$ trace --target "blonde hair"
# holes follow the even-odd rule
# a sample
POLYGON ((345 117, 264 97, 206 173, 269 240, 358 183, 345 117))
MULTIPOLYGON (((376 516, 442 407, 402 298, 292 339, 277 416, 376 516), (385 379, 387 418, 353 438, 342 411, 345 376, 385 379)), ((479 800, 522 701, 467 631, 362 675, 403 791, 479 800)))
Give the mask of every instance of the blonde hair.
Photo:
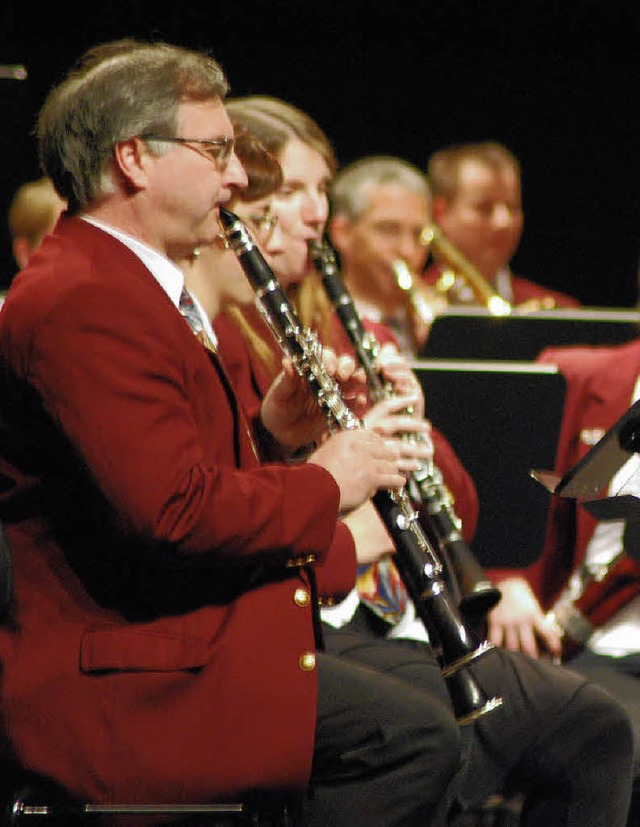
POLYGON ((274 97, 254 95, 228 99, 225 107, 234 126, 242 127, 254 135, 269 152, 279 158, 290 140, 296 139, 309 146, 323 157, 332 175, 336 173, 337 163, 334 148, 326 135, 312 117, 294 105, 274 97))
MULTIPOLYGON (((298 140, 317 152, 324 160, 333 177, 337 169, 337 160, 331 141, 312 117, 294 105, 280 99, 267 96, 254 95, 227 100, 226 108, 234 128, 253 135, 267 151, 277 158, 281 157, 290 140, 298 140)), ((304 325, 316 329, 325 342, 330 342, 333 311, 319 277, 315 273, 308 276, 300 283, 287 288, 287 292, 304 325)), ((255 330, 242 308, 228 308, 229 315, 233 317, 259 362, 269 376, 275 376, 280 364, 271 345, 255 330)), ((249 192, 251 189, 251 174, 249 174, 249 192)), ((241 193, 242 200, 247 200, 241 193)))

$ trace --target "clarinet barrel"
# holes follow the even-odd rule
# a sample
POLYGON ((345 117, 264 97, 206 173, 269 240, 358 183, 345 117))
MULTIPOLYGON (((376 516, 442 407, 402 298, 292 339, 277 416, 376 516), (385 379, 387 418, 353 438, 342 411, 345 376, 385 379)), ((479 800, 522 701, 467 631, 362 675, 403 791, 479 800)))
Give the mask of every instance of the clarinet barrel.
MULTIPOLYGON (((414 511, 406 488, 378 491, 372 500, 395 545, 397 567, 438 656, 457 720, 460 725, 469 723, 501 705, 503 698, 487 696, 467 667, 494 648, 486 641, 479 643, 464 625, 451 601, 442 577, 442 567, 414 511)), ((220 222, 229 246, 234 252, 254 290, 261 310, 283 351, 290 358, 299 375, 305 379, 332 432, 363 426, 344 401, 338 385, 328 374, 323 365, 321 348, 316 337, 301 324, 294 307, 278 282, 240 219, 225 208, 220 208, 220 222)))

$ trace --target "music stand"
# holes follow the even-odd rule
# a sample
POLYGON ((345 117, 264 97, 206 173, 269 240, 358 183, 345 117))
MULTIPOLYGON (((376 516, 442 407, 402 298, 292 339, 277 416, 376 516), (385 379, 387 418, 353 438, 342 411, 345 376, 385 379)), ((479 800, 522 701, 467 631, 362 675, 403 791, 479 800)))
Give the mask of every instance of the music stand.
POLYGON ((565 398, 566 381, 556 366, 508 361, 490 362, 475 360, 420 360, 411 364, 424 390, 427 417, 447 439, 475 483, 480 503, 480 512, 473 544, 474 554, 486 568, 523 567, 537 560, 544 541, 549 495, 529 477, 531 467, 552 467, 555 460, 557 444, 565 398))
POLYGON ((640 453, 640 401, 638 399, 589 451, 586 455, 561 478, 548 471, 532 470, 531 475, 555 495, 579 500, 581 505, 598 520, 624 520, 626 524, 623 539, 624 551, 636 561, 640 561, 640 497, 627 493, 597 498, 598 494, 607 487, 615 475, 633 455, 640 453))
POLYGON ((419 355, 423 359, 437 359, 534 360, 546 346, 615 345, 630 341, 640 335, 640 314, 633 310, 608 310, 595 308, 543 310, 534 312, 523 312, 516 308, 509 316, 496 316, 481 308, 453 307, 435 316, 427 339, 419 355))

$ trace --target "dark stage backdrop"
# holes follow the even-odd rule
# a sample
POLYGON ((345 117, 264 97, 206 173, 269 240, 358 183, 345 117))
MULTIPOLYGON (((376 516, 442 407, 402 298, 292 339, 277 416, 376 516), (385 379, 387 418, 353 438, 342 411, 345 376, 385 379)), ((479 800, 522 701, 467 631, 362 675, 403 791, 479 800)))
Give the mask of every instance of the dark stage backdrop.
POLYGON ((514 266, 521 274, 576 295, 586 304, 607 307, 630 306, 636 302, 640 206, 638 192, 640 153, 638 109, 640 72, 636 46, 640 40, 640 5, 634 0, 509 2, 402 0, 369 1, 245 0, 166 0, 160 3, 113 0, 106 4, 86 4, 77 11, 62 2, 38 8, 28 0, 2 0, 0 7, 0 64, 25 63, 29 77, 23 81, 0 80, 0 203, 4 218, 0 238, 0 282, 5 286, 14 272, 6 229, 6 208, 17 185, 39 174, 32 132, 36 112, 48 89, 84 49, 100 41, 128 35, 157 38, 208 49, 224 64, 235 94, 263 93, 282 97, 310 112, 331 136, 342 163, 373 153, 397 154, 423 167, 432 151, 451 142, 491 138, 504 142, 521 158, 524 175, 525 235, 514 266))

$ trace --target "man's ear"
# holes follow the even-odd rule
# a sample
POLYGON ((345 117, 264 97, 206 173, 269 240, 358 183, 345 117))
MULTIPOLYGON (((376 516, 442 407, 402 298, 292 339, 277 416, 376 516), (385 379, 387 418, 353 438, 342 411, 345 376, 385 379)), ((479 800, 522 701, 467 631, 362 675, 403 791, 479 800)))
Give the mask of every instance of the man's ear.
POLYGON ((339 215, 329 219, 327 226, 328 233, 332 243, 338 252, 342 251, 349 245, 351 225, 350 220, 344 216, 339 215))
POLYGON ((148 177, 148 163, 151 155, 145 143, 137 136, 124 141, 117 142, 114 147, 114 163, 118 172, 127 183, 128 187, 138 190, 146 188, 148 177))
POLYGON ((20 270, 26 265, 32 250, 28 238, 24 236, 17 236, 13 240, 12 245, 13 257, 20 270))

